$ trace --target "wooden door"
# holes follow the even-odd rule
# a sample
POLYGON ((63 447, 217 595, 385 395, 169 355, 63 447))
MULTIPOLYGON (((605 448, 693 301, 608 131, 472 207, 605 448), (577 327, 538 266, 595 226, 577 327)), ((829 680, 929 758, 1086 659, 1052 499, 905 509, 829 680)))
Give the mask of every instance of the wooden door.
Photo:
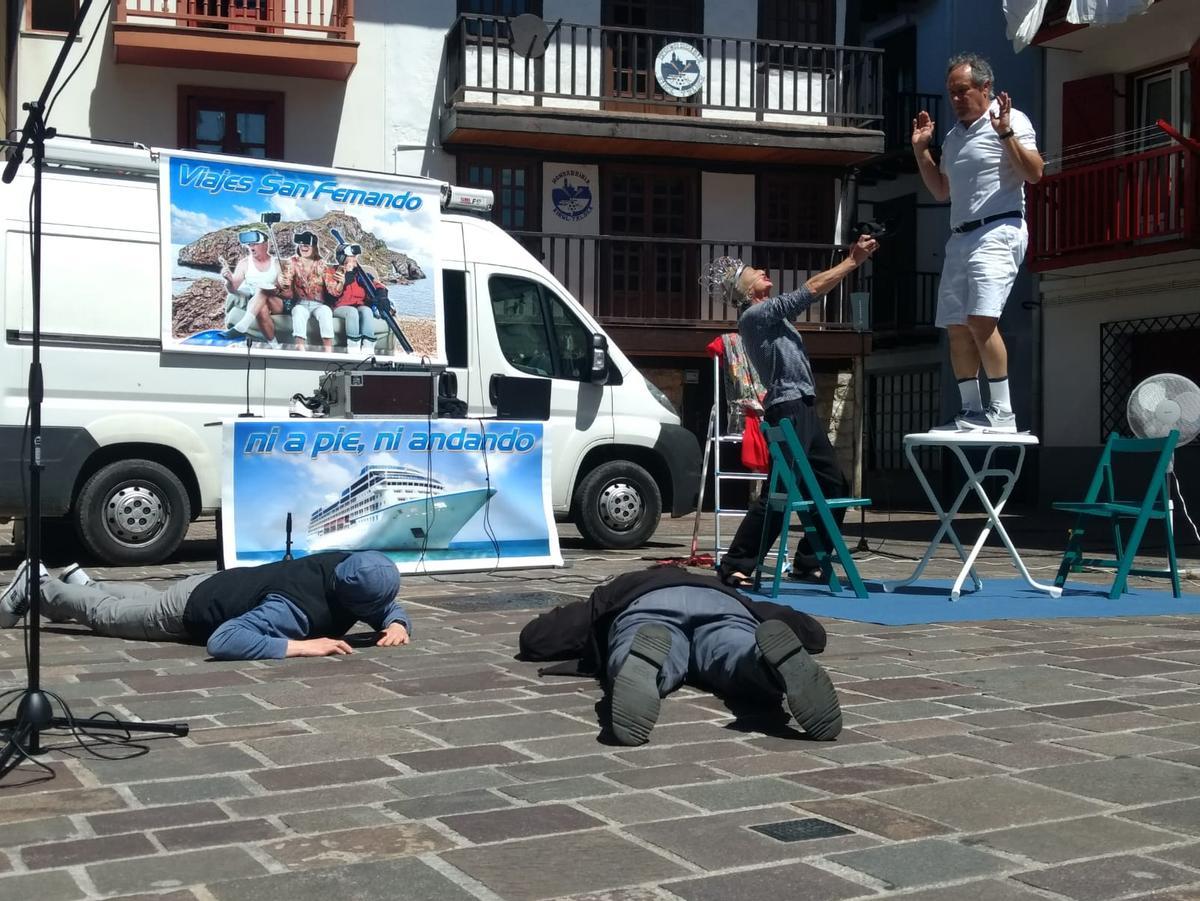
POLYGON ((671 103, 672 98, 661 89, 654 72, 656 56, 664 46, 675 41, 685 41, 704 53, 703 41, 695 36, 703 32, 703 3, 699 0, 602 0, 601 20, 604 76, 602 109, 675 115, 698 115, 703 88, 690 98, 671 103))
POLYGON ((187 22, 188 27, 198 27, 232 31, 268 33, 276 30, 269 24, 275 16, 278 0, 186 0, 186 10, 189 14, 204 16, 220 16, 230 20, 225 23, 205 22, 194 20, 187 22))
POLYGON ((698 188, 696 173, 656 168, 615 167, 602 173, 604 233, 612 237, 602 243, 600 316, 617 319, 693 321, 699 319, 699 303, 696 247, 693 240, 673 241, 668 239, 693 239, 696 233, 698 188))

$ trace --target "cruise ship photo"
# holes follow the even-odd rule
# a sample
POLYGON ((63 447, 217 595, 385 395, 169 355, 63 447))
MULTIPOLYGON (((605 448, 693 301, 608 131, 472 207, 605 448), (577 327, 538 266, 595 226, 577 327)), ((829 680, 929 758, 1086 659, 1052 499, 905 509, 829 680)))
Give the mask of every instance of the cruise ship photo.
POLYGON ((314 511, 310 518, 307 535, 309 552, 340 550, 420 551, 446 549, 459 532, 496 492, 492 487, 447 492, 443 483, 410 466, 367 464, 335 501, 314 511))

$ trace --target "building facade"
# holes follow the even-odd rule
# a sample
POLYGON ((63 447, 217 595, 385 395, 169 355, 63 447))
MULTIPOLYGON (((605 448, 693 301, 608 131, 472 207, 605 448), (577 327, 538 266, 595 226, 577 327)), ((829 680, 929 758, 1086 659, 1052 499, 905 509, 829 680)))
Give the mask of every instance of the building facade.
MULTIPOLYGON (((714 392, 704 348, 714 336, 734 328, 734 310, 703 291, 697 277, 712 257, 736 254, 768 270, 783 291, 839 260, 847 233, 847 174, 851 166, 882 151, 882 50, 847 45, 848 0, 432 0, 423 4, 382 0, 115 0, 112 17, 105 22, 96 3, 82 41, 99 27, 96 45, 54 107, 52 124, 65 134, 379 171, 426 175, 493 190, 496 221, 519 238, 603 324, 620 346, 679 406, 684 424, 703 434, 714 392)), ((828 401, 871 343, 853 331, 849 284, 813 307, 802 324, 828 401)), ((35 96, 61 44, 62 1, 26 0, 16 57, 16 97, 35 96)), ((840 417, 852 422, 855 408, 842 406, 840 417)))
MULTIPOLYGON (((1196 177, 1200 154, 1175 140, 1156 124, 1160 119, 1184 136, 1195 136, 1200 107, 1195 87, 1200 73, 1200 5, 1188 0, 1158 0, 1145 13, 1106 27, 1071 25, 1065 21, 1066 4, 1051 3, 1035 42, 1046 55, 1047 176, 1030 190, 1030 264, 1039 276, 1044 396, 1042 478, 1046 496, 1070 496, 1091 471, 1078 460, 1092 457, 1111 431, 1127 433, 1126 404, 1131 391, 1147 375, 1176 372, 1200 384, 1200 180, 1196 177)), ((1194 446, 1180 451, 1175 465, 1190 499, 1200 496, 1186 475, 1195 472, 1200 454, 1194 446)))

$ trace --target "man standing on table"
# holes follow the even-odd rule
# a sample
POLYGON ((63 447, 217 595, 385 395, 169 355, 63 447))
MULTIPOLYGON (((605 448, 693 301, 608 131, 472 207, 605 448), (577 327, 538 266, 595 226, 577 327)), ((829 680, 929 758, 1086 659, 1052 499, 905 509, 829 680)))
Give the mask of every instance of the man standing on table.
POLYGON ((961 412, 934 431, 984 430, 1015 433, 1016 421, 1010 400, 1007 351, 997 325, 1027 248, 1028 235, 1024 220, 1024 184, 1040 181, 1044 163, 1037 150, 1035 130, 1027 117, 1013 106, 1006 92, 992 98, 993 71, 986 60, 975 54, 959 54, 948 62, 947 89, 957 122, 944 139, 940 164, 934 161, 930 148, 936 124, 924 110, 913 120, 911 142, 924 184, 938 201, 950 200, 951 235, 946 245, 935 324, 948 330, 951 360, 961 397, 961 412), (989 383, 989 407, 984 410, 978 377, 981 364, 989 383))
MULTIPOLYGON (((763 402, 765 420, 772 425, 790 419, 825 497, 845 497, 849 487, 815 407, 815 381, 803 340, 791 321, 844 280, 849 273, 869 259, 879 246, 875 238, 861 236, 840 263, 811 277, 799 290, 771 298, 772 283, 766 273, 731 258, 720 258, 712 263, 704 283, 723 290, 726 300, 739 307, 738 327, 746 353, 768 389, 763 402)), ((719 566, 719 575, 725 584, 744 588, 751 584, 764 526, 766 499, 761 494, 750 506, 719 566)), ((815 581, 820 572, 807 536, 798 542, 791 578, 798 581, 815 581)), ((766 521, 768 549, 781 531, 782 517, 777 513, 766 521)), ((845 507, 833 512, 839 526, 845 514, 845 507)))

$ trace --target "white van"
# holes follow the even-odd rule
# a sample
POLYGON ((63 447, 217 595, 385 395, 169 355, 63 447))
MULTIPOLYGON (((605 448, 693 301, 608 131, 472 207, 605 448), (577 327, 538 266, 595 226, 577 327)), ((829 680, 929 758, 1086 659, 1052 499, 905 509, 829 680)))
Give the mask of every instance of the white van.
MULTIPOLYGON (((222 430, 210 424, 247 411, 269 419, 287 418, 293 394, 312 395, 329 359, 239 358, 221 354, 164 352, 161 339, 159 168, 153 150, 55 138, 48 143, 43 209, 42 360, 44 376, 42 510, 46 517, 66 517, 89 553, 112 565, 163 561, 177 549, 191 520, 220 508, 222 430)), ((552 472, 552 502, 557 518, 572 520, 591 544, 611 548, 638 547, 652 534, 664 509, 676 517, 694 511, 700 476, 700 447, 663 394, 643 377, 574 298, 529 252, 491 222, 456 210, 451 188, 440 219, 441 298, 448 364, 470 417, 496 416, 493 377, 540 375, 561 358, 557 348, 581 345, 600 349, 592 373, 553 372, 548 430, 552 472), (505 319, 514 295, 537 296, 540 322, 511 323, 505 319)), ((27 508, 27 389, 32 337, 28 212, 33 169, 26 164, 13 184, 0 189, 5 231, 2 253, 4 344, 0 371, 0 520, 23 517, 27 508)))

